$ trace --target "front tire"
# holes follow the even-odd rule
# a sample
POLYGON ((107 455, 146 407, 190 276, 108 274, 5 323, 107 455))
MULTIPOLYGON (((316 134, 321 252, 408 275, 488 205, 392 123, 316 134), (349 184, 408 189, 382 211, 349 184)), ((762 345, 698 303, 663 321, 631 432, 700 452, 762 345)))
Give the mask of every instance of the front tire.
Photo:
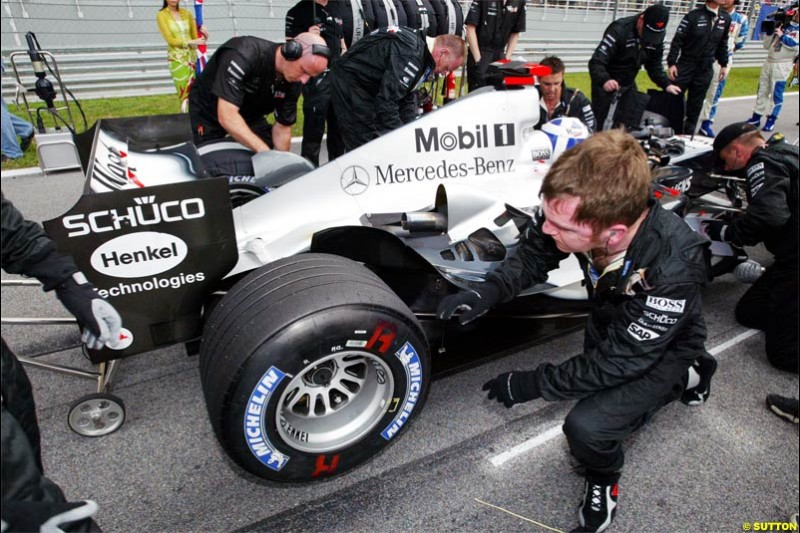
POLYGON ((305 254, 274 262, 253 272, 237 284, 216 306, 207 324, 201 347, 201 377, 208 410, 217 439, 231 458, 249 472, 271 481, 300 482, 343 473, 371 458, 396 439, 420 411, 426 398, 430 376, 430 358, 423 330, 411 311, 374 273, 357 263, 331 255, 305 254))

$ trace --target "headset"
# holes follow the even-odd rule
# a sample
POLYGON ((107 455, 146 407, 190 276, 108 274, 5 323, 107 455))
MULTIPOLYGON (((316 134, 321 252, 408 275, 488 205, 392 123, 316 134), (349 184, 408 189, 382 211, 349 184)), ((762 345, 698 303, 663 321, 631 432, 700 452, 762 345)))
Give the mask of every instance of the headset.
POLYGON ((326 45, 314 44, 309 45, 295 39, 290 39, 281 45, 281 52, 284 58, 288 61, 297 61, 304 55, 304 51, 306 48, 310 48, 310 53, 316 55, 324 57, 330 62, 332 55, 330 48, 326 45))

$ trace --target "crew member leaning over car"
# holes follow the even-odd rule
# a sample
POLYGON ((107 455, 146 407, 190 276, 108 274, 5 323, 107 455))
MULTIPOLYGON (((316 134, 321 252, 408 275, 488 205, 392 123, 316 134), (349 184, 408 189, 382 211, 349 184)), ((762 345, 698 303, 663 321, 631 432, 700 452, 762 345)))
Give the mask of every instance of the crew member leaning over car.
POLYGON ((540 77, 538 88, 540 95, 540 119, 536 129, 540 128, 546 122, 564 116, 577 118, 586 125, 591 133, 596 129, 595 118, 591 104, 587 97, 577 89, 568 88, 564 82, 565 66, 561 59, 552 55, 541 60, 540 65, 550 67, 551 74, 540 77))
POLYGON ((709 278, 705 254, 709 243, 673 214, 663 209, 651 198, 651 176, 645 153, 634 138, 618 129, 597 133, 560 156, 546 174, 541 189, 541 207, 524 230, 518 246, 475 290, 458 292, 443 299, 437 311, 441 319, 449 319, 458 310, 467 310, 458 319, 463 325, 485 313, 497 303, 511 300, 523 289, 542 282, 567 254, 574 253, 580 262, 593 305, 585 332, 584 352, 558 364, 544 363, 534 370, 506 372, 487 382, 482 388, 507 407, 539 398, 550 401, 578 400, 562 426, 572 453, 585 468, 586 483, 583 503, 579 509, 580 531, 602 531, 610 525, 618 504, 618 482, 624 459, 622 441, 664 406, 678 398, 690 405, 700 405, 707 399, 716 362, 705 350, 706 330, 702 312, 701 290, 709 278))
POLYGON ((730 220, 716 220, 703 224, 708 236, 714 240, 750 246, 763 242, 768 251, 774 255, 774 261, 738 302, 735 311, 736 319, 744 326, 765 331, 766 352, 769 362, 775 367, 788 372, 798 373, 798 234, 800 230, 799 200, 800 174, 800 151, 777 133, 766 140, 757 130, 758 126, 740 121, 725 127, 714 140, 714 150, 718 158, 724 161, 726 171, 743 171, 746 179, 747 208, 745 213, 730 220))
MULTIPOLYGON (((460 66, 464 57, 464 40, 454 35, 443 35, 427 40, 416 31, 406 27, 389 27, 377 30, 360 40, 332 66, 332 98, 335 126, 331 129, 341 135, 345 150, 350 151, 414 119, 416 115, 416 90, 431 73, 443 74, 451 72, 460 66)), ((342 154, 331 154, 332 159, 342 154)))
POLYGON ((227 135, 256 153, 273 149, 289 151, 292 127, 296 119, 296 104, 303 84, 326 69, 332 53, 321 36, 303 32, 294 39, 295 47, 286 43, 282 45, 251 36, 235 37, 221 45, 213 55, 191 90, 189 111, 195 144, 199 145, 224 140, 227 135), (266 115, 275 111, 275 126, 270 126, 266 120, 266 115))

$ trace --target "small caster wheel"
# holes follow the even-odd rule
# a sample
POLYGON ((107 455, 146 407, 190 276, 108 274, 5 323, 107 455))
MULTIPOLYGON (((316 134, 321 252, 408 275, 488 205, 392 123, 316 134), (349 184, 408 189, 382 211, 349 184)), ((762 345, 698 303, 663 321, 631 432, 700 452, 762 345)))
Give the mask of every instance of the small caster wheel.
POLYGON ((124 403, 119 397, 106 393, 95 393, 83 397, 71 406, 68 417, 68 426, 77 434, 88 437, 98 437, 107 435, 117 430, 123 425, 126 415, 124 403))

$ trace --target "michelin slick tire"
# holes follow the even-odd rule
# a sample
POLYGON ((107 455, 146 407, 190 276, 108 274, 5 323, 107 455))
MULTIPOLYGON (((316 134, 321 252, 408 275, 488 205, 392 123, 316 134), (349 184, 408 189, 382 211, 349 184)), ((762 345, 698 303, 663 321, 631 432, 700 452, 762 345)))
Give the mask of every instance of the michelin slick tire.
POLYGON ((216 305, 206 325, 200 351, 201 380, 210 419, 218 441, 229 456, 244 469, 261 478, 277 482, 306 482, 346 472, 374 456, 397 439, 425 404, 430 378, 430 355, 424 332, 414 315, 377 275, 358 263, 332 255, 306 253, 267 264, 241 280, 216 305))

